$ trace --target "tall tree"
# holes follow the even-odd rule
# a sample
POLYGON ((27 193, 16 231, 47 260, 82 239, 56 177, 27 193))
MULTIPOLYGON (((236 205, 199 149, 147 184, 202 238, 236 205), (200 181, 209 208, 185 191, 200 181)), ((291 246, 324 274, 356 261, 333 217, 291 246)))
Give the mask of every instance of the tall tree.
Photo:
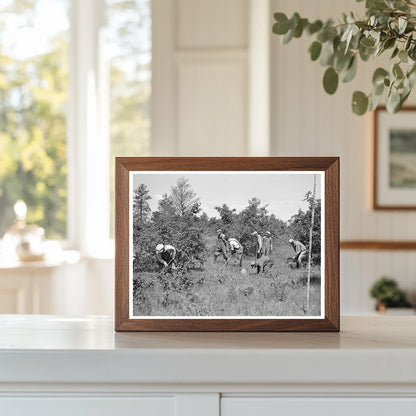
POLYGON ((140 184, 134 192, 133 203, 133 220, 135 224, 140 224, 146 222, 150 215, 151 211, 150 206, 148 202, 151 198, 149 194, 149 190, 145 184, 140 184))
POLYGON ((171 188, 171 196, 176 212, 179 216, 183 216, 187 214, 193 213, 197 213, 200 209, 200 203, 199 199, 191 186, 186 178, 183 177, 177 180, 176 186, 171 188))

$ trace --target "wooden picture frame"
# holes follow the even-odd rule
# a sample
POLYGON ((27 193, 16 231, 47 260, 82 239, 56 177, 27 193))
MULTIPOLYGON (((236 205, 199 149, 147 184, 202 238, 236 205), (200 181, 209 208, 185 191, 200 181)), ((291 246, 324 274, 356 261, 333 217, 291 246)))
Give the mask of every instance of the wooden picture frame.
POLYGON ((372 205, 374 210, 399 210, 403 211, 416 209, 416 170, 412 169, 413 161, 408 157, 416 156, 416 117, 416 106, 409 106, 402 108, 400 112, 395 114, 388 113, 385 106, 380 106, 373 113, 373 192, 372 205), (402 151, 393 149, 394 142, 403 141, 402 151), (410 153, 404 149, 405 143, 412 148, 410 153))
MULTIPOLYGON (((116 161, 115 214, 115 331, 339 331, 339 192, 339 157, 258 157, 228 158, 224 157, 212 158, 150 157, 146 158, 130 157, 117 157, 116 161), (133 310, 133 255, 133 184, 137 184, 144 179, 152 178, 153 183, 160 184, 162 179, 178 172, 188 174, 192 179, 194 174, 208 175, 213 173, 212 180, 221 181, 222 175, 248 175, 235 179, 240 181, 247 177, 254 185, 257 180, 286 181, 315 178, 321 178, 322 198, 324 202, 319 212, 323 212, 321 228, 323 261, 319 264, 324 272, 318 278, 325 281, 320 287, 321 301, 320 315, 312 316, 277 316, 271 315, 266 317, 246 316, 192 316, 135 316, 133 310), (163 173, 165 177, 155 177, 163 173), (249 176, 256 174, 260 176, 249 176)), ((277 264, 273 270, 286 270, 287 264, 277 264)), ((260 277, 266 282, 276 278, 272 275, 260 277)), ((251 278, 252 270, 248 276, 242 275, 241 279, 251 278)), ((231 271, 237 274, 235 266, 229 266, 231 271)), ((317 199, 313 199, 313 206, 317 206, 317 199)), ((269 191, 273 192, 274 187, 269 185, 269 191)), ((293 283, 285 281, 288 288, 293 283)), ((239 283, 239 278, 236 274, 235 282, 239 283)), ((248 292, 247 297, 242 299, 251 299, 248 292)), ((250 259, 244 259, 245 264, 250 259)), ((176 282, 172 276, 171 281, 176 282)))

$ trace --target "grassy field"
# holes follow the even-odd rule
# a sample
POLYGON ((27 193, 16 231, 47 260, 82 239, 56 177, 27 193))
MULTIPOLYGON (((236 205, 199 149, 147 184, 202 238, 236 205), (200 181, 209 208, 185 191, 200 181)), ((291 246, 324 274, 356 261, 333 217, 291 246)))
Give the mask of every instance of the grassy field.
POLYGON ((250 263, 253 259, 246 255, 243 260, 243 268, 247 271, 242 273, 234 258, 226 266, 223 259, 219 258, 217 262, 213 261, 213 246, 216 240, 211 238, 206 244, 209 248, 207 261, 202 270, 193 270, 187 274, 173 273, 164 274, 153 272, 135 273, 133 279, 133 316, 291 316, 320 315, 320 297, 321 283, 319 266, 312 266, 310 293, 310 304, 309 311, 306 310, 307 286, 306 288, 307 273, 306 268, 296 269, 290 269, 286 263, 286 258, 293 255, 293 249, 286 243, 282 243, 275 247, 271 257, 274 263, 266 272, 258 274, 250 267, 250 263))

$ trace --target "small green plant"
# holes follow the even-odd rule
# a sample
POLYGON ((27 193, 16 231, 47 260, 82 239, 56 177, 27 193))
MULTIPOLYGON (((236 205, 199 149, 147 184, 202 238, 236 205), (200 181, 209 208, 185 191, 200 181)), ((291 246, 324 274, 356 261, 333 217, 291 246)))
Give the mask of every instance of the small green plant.
POLYGON ((370 290, 370 294, 372 298, 376 299, 377 303, 382 305, 385 307, 409 307, 411 306, 407 299, 405 294, 398 286, 397 282, 393 279, 386 276, 382 276, 379 280, 375 282, 370 290))
MULTIPOLYGON (((355 77, 359 60, 366 62, 375 57, 390 52, 390 64, 387 68, 381 67, 375 70, 372 80, 372 91, 369 95, 360 91, 354 91, 352 99, 352 111, 359 116, 373 110, 377 107, 385 93, 387 93, 386 102, 387 110, 392 113, 399 111, 413 89, 416 77, 416 0, 366 0, 365 5, 366 10, 364 18, 357 18, 353 13, 345 14, 336 23, 332 18, 325 21, 317 20, 312 22, 296 13, 289 19, 284 13, 274 13, 274 19, 273 32, 278 35, 282 35, 284 44, 289 43, 292 38, 299 38, 305 33, 315 38, 309 49, 310 58, 313 62, 319 60, 321 65, 326 68, 323 79, 324 90, 329 94, 334 94, 338 87, 339 81, 348 82, 355 77)), ((365 0, 356 0, 359 4, 365 0)))

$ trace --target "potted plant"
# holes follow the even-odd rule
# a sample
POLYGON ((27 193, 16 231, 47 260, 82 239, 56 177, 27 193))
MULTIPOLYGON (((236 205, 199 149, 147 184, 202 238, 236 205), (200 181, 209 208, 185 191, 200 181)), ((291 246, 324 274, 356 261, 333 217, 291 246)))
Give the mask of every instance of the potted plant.
POLYGON ((380 312, 386 312, 387 308, 411 308, 411 305, 407 299, 405 294, 398 286, 397 282, 393 279, 386 276, 383 276, 378 280, 374 283, 370 290, 370 296, 376 300, 376 310, 380 312))
MULTIPOLYGON (((275 34, 283 36, 283 44, 289 43, 293 38, 298 38, 305 34, 312 36, 315 40, 310 44, 309 53, 312 61, 319 61, 322 66, 326 68, 323 79, 323 85, 326 92, 331 95, 336 92, 339 82, 350 82, 357 74, 358 60, 366 62, 375 57, 385 54, 389 54, 390 65, 383 65, 375 70, 372 80, 372 90, 369 94, 359 91, 354 91, 352 99, 352 111, 358 115, 362 115, 376 108, 385 94, 387 110, 392 113, 399 111, 413 89, 416 77, 416 0, 365 0, 365 18, 359 19, 353 13, 345 14, 337 20, 329 19, 325 22, 318 20, 312 22, 296 13, 290 18, 280 11, 274 14, 275 22, 272 29, 275 34)), ((355 0, 361 4, 364 0, 355 0)))

